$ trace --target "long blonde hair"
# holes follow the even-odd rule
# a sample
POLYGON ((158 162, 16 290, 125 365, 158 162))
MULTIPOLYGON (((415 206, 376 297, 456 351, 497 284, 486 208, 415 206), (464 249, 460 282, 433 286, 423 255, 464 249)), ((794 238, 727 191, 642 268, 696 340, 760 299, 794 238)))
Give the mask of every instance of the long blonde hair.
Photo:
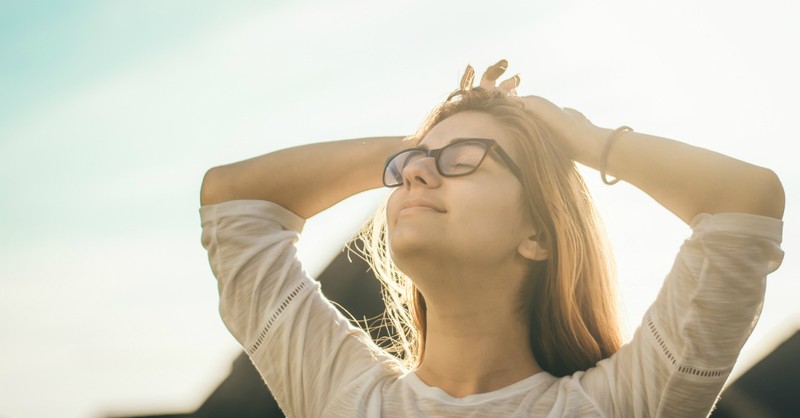
MULTIPOLYGON (((412 144, 419 143, 435 125, 458 112, 477 111, 491 115, 512 135, 523 174, 524 199, 535 228, 539 231, 538 241, 550 253, 546 261, 532 262, 528 279, 522 292, 524 312, 528 319, 533 355, 544 370, 556 376, 563 376, 589 368, 619 350, 621 339, 618 325, 614 267, 604 229, 582 177, 564 149, 542 123, 517 100, 509 98, 498 92, 478 88, 466 91, 456 91, 442 104, 436 107, 415 135, 406 139, 412 144)), ((393 329, 388 343, 382 342, 383 347, 397 356, 409 370, 418 367, 424 357, 426 336, 426 307, 424 297, 409 278, 396 267, 389 254, 386 218, 386 200, 367 223, 359 236, 363 243, 363 254, 382 283, 384 301, 386 305, 385 319, 393 329)))

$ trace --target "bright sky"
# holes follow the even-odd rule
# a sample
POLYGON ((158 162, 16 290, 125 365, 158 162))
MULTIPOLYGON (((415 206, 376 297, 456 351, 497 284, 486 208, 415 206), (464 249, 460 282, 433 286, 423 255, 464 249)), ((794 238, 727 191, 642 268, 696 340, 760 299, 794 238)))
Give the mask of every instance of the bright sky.
MULTIPOLYGON (((430 109, 455 87, 467 62, 480 70, 504 57, 510 61, 510 72, 522 74, 521 94, 539 94, 561 105, 579 109, 595 123, 612 128, 621 125, 705 147, 773 169, 782 178, 787 195, 783 266, 770 277, 763 314, 733 374, 738 375, 800 326, 797 201, 800 185, 796 154, 800 62, 796 59, 800 12, 795 2, 670 1, 666 2, 613 1, 505 2, 495 11, 482 2, 376 2, 347 0, 334 2, 282 1, 209 2, 144 0, 136 2, 10 1, 0 7, 0 197, 0 267, 0 417, 97 417, 109 414, 185 411, 196 407, 227 373, 240 349, 219 320, 215 282, 199 240, 198 194, 202 176, 207 168, 294 145, 327 140, 413 132, 430 109)), ((606 221, 618 259, 628 336, 655 295, 688 228, 630 185, 604 186, 595 172, 585 172, 606 221)), ((320 271, 384 192, 379 189, 344 203, 310 221, 300 248, 312 274, 320 271)))

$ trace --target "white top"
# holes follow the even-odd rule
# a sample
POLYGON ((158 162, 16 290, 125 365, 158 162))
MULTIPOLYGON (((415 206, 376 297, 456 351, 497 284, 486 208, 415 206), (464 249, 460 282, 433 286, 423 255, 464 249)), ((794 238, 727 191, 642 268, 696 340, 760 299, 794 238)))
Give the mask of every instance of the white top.
POLYGON ((241 343, 286 415, 292 417, 531 417, 689 417, 708 415, 759 315, 765 290, 765 276, 778 267, 784 254, 780 248, 783 221, 754 215, 729 213, 697 216, 692 223, 693 235, 684 242, 658 296, 632 338, 619 352, 588 370, 558 379, 543 371, 497 391, 456 398, 421 381, 413 371, 404 370, 394 358, 379 349, 365 332, 353 326, 320 291, 320 284, 307 275, 297 258, 295 245, 305 221, 277 204, 251 200, 227 202, 201 207, 202 245, 207 249, 212 270, 218 279, 221 318, 234 337, 241 343))

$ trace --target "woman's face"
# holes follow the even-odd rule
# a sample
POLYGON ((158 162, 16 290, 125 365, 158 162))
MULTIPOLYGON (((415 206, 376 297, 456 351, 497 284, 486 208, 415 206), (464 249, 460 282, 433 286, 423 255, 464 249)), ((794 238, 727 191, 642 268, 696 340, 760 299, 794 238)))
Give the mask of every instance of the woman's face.
MULTIPOLYGON (((494 152, 490 152, 474 173, 461 177, 441 177, 436 168, 434 158, 421 158, 412 162, 403 169, 404 184, 395 189, 389 199, 387 210, 388 231, 392 258, 401 270, 412 277, 417 266, 450 265, 495 269, 509 262, 521 263, 526 256, 520 257, 520 247, 535 233, 525 212, 521 183, 494 152)), ((430 149, 439 149, 459 138, 493 138, 514 160, 518 161, 510 134, 491 116, 482 112, 467 111, 455 114, 436 125, 420 143, 430 149)))

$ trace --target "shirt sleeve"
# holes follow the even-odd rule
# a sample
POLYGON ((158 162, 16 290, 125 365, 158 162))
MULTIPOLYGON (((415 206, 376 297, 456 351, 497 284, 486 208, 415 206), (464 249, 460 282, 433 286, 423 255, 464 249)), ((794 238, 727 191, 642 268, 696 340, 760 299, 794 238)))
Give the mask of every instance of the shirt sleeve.
POLYGON ((684 243, 655 301, 648 310, 633 339, 614 355, 598 363, 596 367, 577 375, 583 388, 609 416, 664 417, 708 416, 724 383, 732 370, 740 351, 756 323, 761 311, 765 290, 766 276, 778 268, 784 255, 780 247, 783 222, 777 219, 747 214, 723 213, 698 215, 691 224, 693 234, 684 243))
POLYGON ((277 204, 264 201, 247 200, 226 202, 201 207, 202 243, 207 250, 211 268, 218 281, 220 312, 224 324, 243 347, 269 387, 273 395, 287 416, 321 416, 332 396, 362 382, 365 376, 379 374, 391 367, 392 359, 377 348, 366 333, 352 325, 321 293, 319 283, 307 276, 297 257, 295 246, 304 223, 303 219, 277 204))

